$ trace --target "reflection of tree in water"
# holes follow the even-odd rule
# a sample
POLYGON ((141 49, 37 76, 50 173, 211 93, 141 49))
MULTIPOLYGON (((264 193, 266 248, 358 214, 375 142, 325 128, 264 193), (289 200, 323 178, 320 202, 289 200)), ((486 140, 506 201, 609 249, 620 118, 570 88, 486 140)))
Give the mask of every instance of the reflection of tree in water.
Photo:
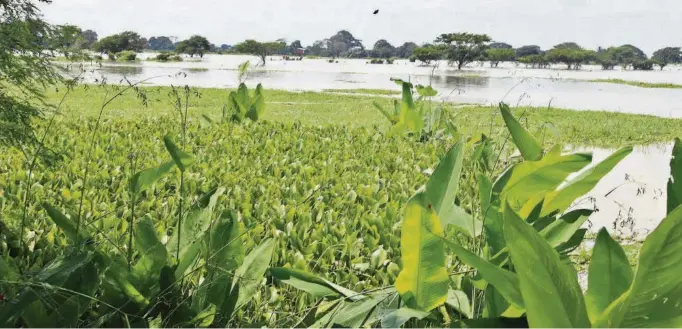
POLYGON ((123 75, 129 76, 140 75, 143 73, 143 67, 141 66, 104 66, 100 69, 105 73, 123 75))
POLYGON ((468 87, 484 88, 488 87, 490 80, 488 77, 470 76, 463 76, 441 75, 434 75, 432 78, 432 84, 440 86, 444 86, 446 88, 462 88, 466 89, 468 87))

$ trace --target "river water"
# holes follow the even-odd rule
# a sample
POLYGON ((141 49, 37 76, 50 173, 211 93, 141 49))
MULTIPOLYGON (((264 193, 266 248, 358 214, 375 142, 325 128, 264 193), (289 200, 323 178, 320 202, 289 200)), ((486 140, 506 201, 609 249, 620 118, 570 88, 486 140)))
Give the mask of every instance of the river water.
MULTIPOLYGON (((368 64, 365 59, 339 59, 332 64, 325 59, 305 59, 301 61, 286 61, 277 56, 268 59, 264 67, 252 65, 248 82, 261 83, 267 88, 275 89, 320 91, 326 89, 400 89, 389 79, 394 77, 420 84, 432 84, 439 92, 438 99, 460 103, 495 104, 501 101, 516 105, 548 106, 580 110, 601 110, 654 115, 668 117, 682 117, 682 89, 654 89, 615 84, 587 82, 594 79, 620 79, 636 81, 678 83, 682 85, 682 66, 669 66, 663 71, 604 71, 594 66, 585 66, 579 71, 568 71, 559 66, 548 69, 529 69, 509 63, 501 63, 498 68, 481 67, 472 63, 461 72, 443 62, 427 67, 401 60, 389 65, 368 64)), ((237 66, 247 60, 256 65, 259 61, 257 57, 236 55, 208 55, 199 61, 164 63, 145 61, 127 64, 103 62, 103 66, 92 66, 87 78, 91 81, 104 75, 111 82, 120 81, 124 76, 133 81, 155 76, 162 76, 148 82, 153 85, 188 85, 200 87, 234 88, 237 84, 237 66)), ((140 54, 140 58, 154 57, 154 54, 140 54)))

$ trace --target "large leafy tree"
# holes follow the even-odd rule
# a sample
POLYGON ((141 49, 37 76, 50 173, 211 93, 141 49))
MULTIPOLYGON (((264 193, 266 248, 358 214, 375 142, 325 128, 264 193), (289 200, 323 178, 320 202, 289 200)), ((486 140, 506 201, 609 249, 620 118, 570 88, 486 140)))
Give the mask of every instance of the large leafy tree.
POLYGON ((50 38, 49 47, 63 54, 67 57, 70 57, 71 53, 79 51, 84 48, 85 41, 82 37, 82 31, 79 27, 72 25, 59 25, 54 27, 52 37, 50 38))
POLYGON ((428 65, 433 61, 438 60, 442 58, 444 54, 444 48, 433 45, 425 45, 417 48, 412 52, 412 56, 417 60, 421 61, 423 64, 428 65))
POLYGON ((485 54, 485 58, 490 62, 490 67, 497 67, 500 62, 511 61, 515 60, 515 52, 513 49, 505 48, 491 48, 486 50, 485 54))
POLYGON ((372 57, 385 58, 390 58, 394 56, 395 54, 395 47, 391 45, 388 41, 384 39, 380 39, 375 43, 373 48, 371 52, 372 57))
POLYGON ((539 46, 535 45, 526 45, 516 49, 516 56, 517 58, 535 55, 539 55, 543 54, 543 52, 539 46))
POLYGON ((151 37, 149 40, 149 45, 150 49, 155 50, 174 50, 175 46, 173 42, 169 37, 165 36, 160 36, 158 37, 151 37))
POLYGON ((419 47, 418 46, 417 44, 413 42, 407 42, 395 49, 395 56, 401 58, 408 58, 413 55, 412 54, 415 49, 419 47))
POLYGON ((682 55, 680 47, 665 47, 654 52, 652 58, 660 67, 661 71, 662 69, 669 64, 674 64, 682 62, 682 55))
POLYGON ((182 53, 187 54, 191 56, 197 55, 203 58, 206 52, 208 52, 212 49, 211 44, 204 36, 195 35, 187 39, 182 41, 177 44, 175 51, 178 53, 182 53))
POLYGON ((248 54, 258 56, 261 60, 262 65, 265 66, 267 56, 268 56, 280 53, 286 46, 286 44, 282 42, 260 42, 253 40, 247 40, 234 46, 237 53, 248 54))
POLYGON ((98 34, 94 31, 89 29, 87 30, 86 30, 81 33, 81 37, 83 41, 83 47, 87 49, 90 49, 98 40, 98 34))
POLYGON ((467 64, 482 57, 484 51, 488 48, 488 44, 491 40, 490 36, 483 34, 461 33, 452 33, 448 34, 443 34, 436 39, 436 42, 447 46, 447 51, 446 56, 450 63, 456 64, 458 69, 462 69, 467 64))
MULTIPOLYGON (((37 118, 41 117, 43 112, 40 106, 43 88, 52 83, 62 80, 50 62, 51 54, 43 50, 52 43, 50 39, 54 34, 54 29, 41 19, 40 12, 34 2, 27 0, 0 0, 0 144, 7 146, 20 146, 39 142, 32 130, 37 118)), ((40 2, 49 3, 49 0, 41 0, 40 2)))
POLYGON ((130 31, 126 31, 121 33, 105 37, 97 42, 93 47, 93 50, 103 53, 115 53, 128 50, 140 52, 144 49, 146 41, 138 33, 130 31))

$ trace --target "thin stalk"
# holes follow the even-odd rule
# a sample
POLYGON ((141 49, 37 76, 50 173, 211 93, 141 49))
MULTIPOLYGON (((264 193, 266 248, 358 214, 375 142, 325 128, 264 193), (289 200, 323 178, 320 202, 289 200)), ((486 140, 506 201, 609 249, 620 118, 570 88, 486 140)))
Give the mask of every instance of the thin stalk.
MULTIPOLYGON (((184 170, 181 170, 180 177, 180 195, 178 211, 177 232, 178 230, 178 241, 176 253, 176 258, 179 263, 180 257, 180 251, 182 227, 182 214, 183 210, 184 188, 184 170)), ((190 96, 188 87, 185 87, 185 108, 184 115, 181 111, 181 141, 182 149, 184 150, 186 146, 186 134, 187 122, 188 108, 189 96, 190 96)), ((180 107, 182 106, 180 103, 180 107)))
MULTIPOLYGON (((134 221, 135 206, 136 200, 136 195, 135 191, 131 188, 131 212, 129 222, 129 236, 128 243, 127 258, 128 268, 130 272, 132 268, 131 266, 132 262, 133 250, 132 245, 133 239, 134 225, 133 227, 134 221)), ((132 156, 130 160, 131 168, 131 172, 134 176, 135 168, 135 162, 132 156)))

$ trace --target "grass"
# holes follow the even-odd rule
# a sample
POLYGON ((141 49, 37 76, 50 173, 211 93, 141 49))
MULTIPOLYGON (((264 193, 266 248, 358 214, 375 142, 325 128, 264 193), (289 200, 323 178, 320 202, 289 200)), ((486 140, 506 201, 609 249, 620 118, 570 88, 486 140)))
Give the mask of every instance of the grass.
POLYGON ((336 93, 354 94, 377 95, 398 95, 402 93, 396 90, 376 89, 364 89, 360 88, 358 89, 324 89, 323 92, 336 93))
MULTIPOLYGON (((652 116, 596 111, 579 111, 559 109, 520 107, 513 110, 523 124, 546 145, 557 143, 586 146, 615 147, 626 145, 637 145, 671 141, 682 132, 682 120, 652 116)), ((388 129, 388 122, 373 105, 375 101, 387 107, 391 105, 392 100, 384 97, 372 97, 348 94, 338 94, 314 92, 298 92, 266 89, 267 109, 263 119, 281 122, 298 122, 314 126, 343 125, 353 128, 378 126, 382 129, 388 129)), ((108 116, 138 117, 172 114, 168 96, 171 87, 144 87, 140 89, 146 93, 148 106, 142 106, 135 93, 129 92, 113 102, 104 114, 108 116)), ((464 133, 488 133, 502 129, 503 122, 496 107, 473 105, 464 106, 447 104, 455 118, 455 123, 464 133)), ((78 86, 64 103, 64 114, 68 116, 95 116, 107 91, 97 86, 78 86)), ((191 102, 191 113, 217 118, 220 114, 222 106, 226 104, 229 90, 209 88, 197 89, 201 97, 191 102)), ((55 90, 48 90, 46 94, 48 102, 57 103, 61 96, 55 90)))
POLYGON ((631 81, 619 79, 592 79, 587 82, 620 84, 634 86, 644 88, 661 88, 678 89, 682 89, 682 85, 678 84, 666 83, 653 83, 637 81, 631 81))

